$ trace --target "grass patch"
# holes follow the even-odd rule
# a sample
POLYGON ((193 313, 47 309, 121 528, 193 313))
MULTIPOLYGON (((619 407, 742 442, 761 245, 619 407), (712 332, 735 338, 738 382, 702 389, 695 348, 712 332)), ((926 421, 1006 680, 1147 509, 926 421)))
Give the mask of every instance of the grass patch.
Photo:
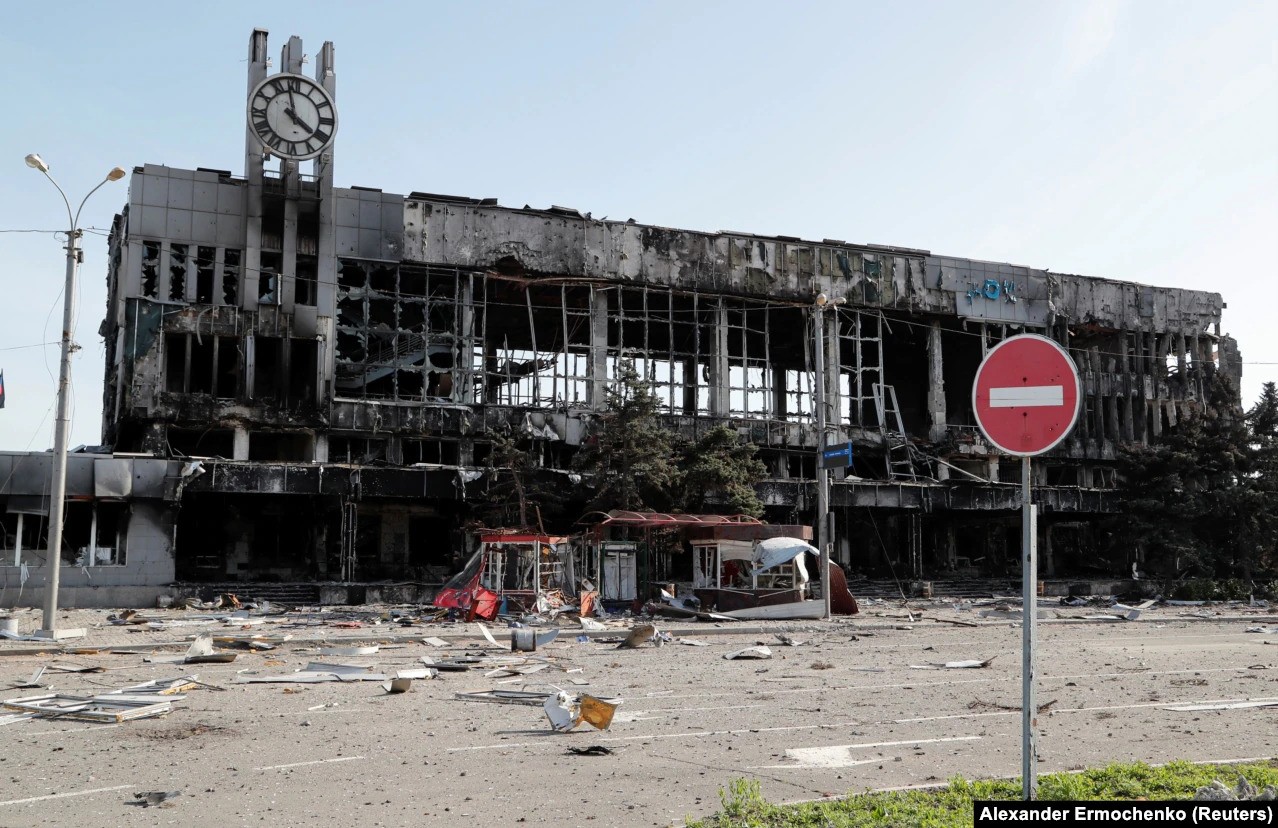
MULTIPOLYGON (((956 777, 943 789, 935 791, 870 792, 853 794, 844 799, 793 805, 775 805, 764 800, 758 780, 738 779, 720 792, 722 811, 705 820, 686 823, 688 828, 882 828, 904 826, 923 828, 969 828, 973 825, 972 801, 977 800, 1020 800, 1021 781, 969 781, 956 777)), ((1232 789, 1240 775, 1259 788, 1278 784, 1278 760, 1261 763, 1234 765, 1197 765, 1179 761, 1155 768, 1143 763, 1118 763, 1077 773, 1054 773, 1039 776, 1039 799, 1044 800, 1180 800, 1192 798, 1197 789, 1218 779, 1232 789)))

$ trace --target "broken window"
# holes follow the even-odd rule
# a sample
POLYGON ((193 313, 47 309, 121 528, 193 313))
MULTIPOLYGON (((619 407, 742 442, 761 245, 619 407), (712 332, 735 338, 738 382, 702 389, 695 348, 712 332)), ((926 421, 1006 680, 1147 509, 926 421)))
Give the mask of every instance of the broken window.
POLYGON ((279 304, 279 275, 281 268, 282 253, 276 252, 270 252, 262 251, 260 261, 260 271, 258 277, 258 304, 269 305, 279 304))
POLYGON ((185 290, 188 264, 187 257, 187 245, 181 244, 172 244, 170 248, 169 281, 169 301, 180 302, 185 301, 185 290))
POLYGON ((418 402, 428 397, 451 398, 454 392, 454 369, 457 334, 454 328, 459 274, 456 269, 403 269, 387 263, 342 260, 338 271, 336 361, 335 385, 339 393, 347 396, 418 402))
POLYGON ((196 303, 212 304, 214 293, 214 279, 216 259, 216 249, 212 247, 200 246, 197 250, 197 258, 195 263, 196 277, 196 303))
POLYGON ((158 298, 159 290, 159 275, 161 243, 156 241, 143 241, 143 254, 141 266, 142 284, 142 293, 145 298, 158 298))
POLYGON ((224 252, 224 259, 222 279, 222 300, 224 304, 231 306, 238 306, 238 295, 241 261, 241 250, 228 248, 224 252))

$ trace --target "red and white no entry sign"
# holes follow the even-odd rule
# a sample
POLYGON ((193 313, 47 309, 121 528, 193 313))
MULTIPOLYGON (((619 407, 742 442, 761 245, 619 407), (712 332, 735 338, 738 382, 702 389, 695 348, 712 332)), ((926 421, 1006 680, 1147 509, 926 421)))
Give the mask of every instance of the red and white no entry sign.
POLYGON ((973 408, 981 430, 994 446, 1007 453, 1020 456, 1034 456, 1048 451, 1064 439, 1076 423, 1081 395, 1079 377, 1073 360, 1056 342, 1036 334, 1023 334, 1005 340, 991 349, 979 367, 973 387, 973 408))

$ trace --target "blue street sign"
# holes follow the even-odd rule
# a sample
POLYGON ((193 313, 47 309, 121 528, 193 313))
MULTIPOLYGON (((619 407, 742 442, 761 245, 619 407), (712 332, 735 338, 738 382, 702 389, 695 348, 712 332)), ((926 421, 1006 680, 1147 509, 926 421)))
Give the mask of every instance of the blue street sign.
POLYGON ((853 451, 853 444, 849 442, 845 444, 826 448, 822 453, 820 465, 824 468, 832 468, 847 467, 852 465, 853 451))

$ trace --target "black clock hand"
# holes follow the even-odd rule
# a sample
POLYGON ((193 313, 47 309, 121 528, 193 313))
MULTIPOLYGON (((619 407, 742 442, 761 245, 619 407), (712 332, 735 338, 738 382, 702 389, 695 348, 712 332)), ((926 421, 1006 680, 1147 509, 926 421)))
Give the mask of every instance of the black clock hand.
POLYGON ((285 107, 284 111, 293 121, 295 125, 299 126, 307 131, 308 134, 313 134, 316 130, 307 124, 307 123, 300 119, 291 107, 285 107))

